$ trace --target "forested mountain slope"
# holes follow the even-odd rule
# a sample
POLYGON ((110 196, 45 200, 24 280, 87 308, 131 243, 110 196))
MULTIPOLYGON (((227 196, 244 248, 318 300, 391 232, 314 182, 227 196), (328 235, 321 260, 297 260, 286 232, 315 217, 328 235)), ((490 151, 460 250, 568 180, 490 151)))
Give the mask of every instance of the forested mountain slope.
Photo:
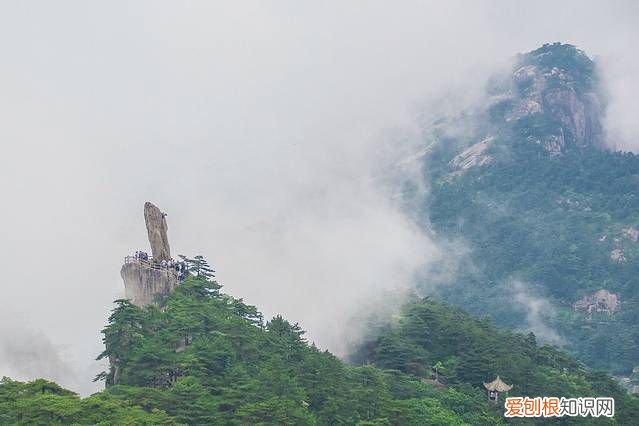
POLYGON ((454 242, 450 258, 458 266, 455 278, 437 286, 438 295, 444 300, 459 305, 472 312, 491 316, 498 325, 533 331, 542 339, 565 346, 590 366, 607 369, 616 374, 629 374, 639 363, 639 327, 637 279, 639 268, 639 158, 633 154, 606 150, 601 123, 605 107, 595 64, 581 51, 570 45, 552 44, 518 57, 510 75, 493 80, 487 89, 486 104, 466 116, 474 128, 462 136, 451 136, 450 130, 456 123, 444 120, 433 127, 430 152, 422 158, 424 172, 431 185, 431 192, 420 213, 443 240, 454 242))
MULTIPOLYGON (((359 362, 349 365, 307 343, 300 328, 278 316, 265 323, 256 308, 220 292, 219 285, 204 278, 191 277, 186 280, 158 306, 139 307, 120 299, 103 332, 106 349, 99 357, 111 359, 110 369, 99 375, 108 385, 106 390, 84 400, 52 383, 41 380, 25 384, 5 379, 0 384, 0 424, 368 424, 427 425, 500 424, 504 422, 502 409, 489 404, 480 383, 497 374, 516 385, 511 394, 570 396, 605 395, 617 398, 617 424, 639 417, 639 401, 625 394, 608 375, 588 371, 568 355, 550 347, 538 347, 533 337, 498 330, 486 320, 475 320, 462 312, 427 300, 415 299, 404 307, 398 323, 384 322, 370 325, 378 331, 359 352, 359 362), (438 381, 432 379, 431 366, 438 366, 438 381)), ((610 419, 589 419, 595 424, 615 424, 610 419)))
POLYGON ((511 149, 512 160, 471 171, 454 181, 441 181, 434 190, 434 200, 429 217, 442 233, 461 238, 471 246, 471 253, 466 261, 473 265, 463 269, 455 282, 439 288, 444 299, 462 305, 473 312, 489 314, 500 324, 524 328, 528 327, 558 343, 565 343, 589 365, 620 373, 630 371, 639 361, 639 318, 637 314, 637 278, 639 270, 639 244, 632 233, 639 221, 639 198, 635 195, 639 174, 639 158, 633 155, 598 151, 572 151, 557 157, 550 157, 538 147, 522 144, 511 149), (602 289, 618 297, 618 303, 609 307, 601 303, 581 309, 577 302, 602 289), (539 305, 539 312, 531 312, 529 304, 539 305))

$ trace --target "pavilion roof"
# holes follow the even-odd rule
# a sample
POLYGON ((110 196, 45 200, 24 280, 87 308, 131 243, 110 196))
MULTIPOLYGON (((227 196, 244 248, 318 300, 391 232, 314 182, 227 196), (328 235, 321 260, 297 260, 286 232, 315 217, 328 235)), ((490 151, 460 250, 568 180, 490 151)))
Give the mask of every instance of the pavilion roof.
POLYGON ((502 381, 500 377, 498 375, 495 380, 489 383, 483 383, 484 386, 488 391, 506 392, 512 389, 513 385, 508 385, 502 381))

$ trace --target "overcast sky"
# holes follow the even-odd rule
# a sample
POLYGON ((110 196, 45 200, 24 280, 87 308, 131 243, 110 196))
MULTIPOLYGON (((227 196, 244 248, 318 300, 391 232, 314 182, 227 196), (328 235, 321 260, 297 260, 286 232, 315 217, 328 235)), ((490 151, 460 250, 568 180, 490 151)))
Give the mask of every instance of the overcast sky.
POLYGON ((100 333, 113 301, 124 294, 119 272, 124 255, 148 246, 141 208, 149 199, 167 212, 173 254, 204 254, 216 268, 226 291, 260 307, 268 316, 279 312, 302 325, 319 345, 343 354, 350 312, 380 289, 407 288, 417 268, 446 258, 435 241, 404 216, 393 201, 392 192, 381 176, 421 141, 414 122, 420 105, 452 88, 472 94, 490 72, 504 65, 512 55, 554 41, 571 42, 601 60, 612 96, 607 128, 618 146, 631 150, 639 132, 639 68, 636 51, 639 40, 639 3, 633 1, 439 2, 220 2, 102 1, 0 1, 0 243, 0 302, 0 374, 18 378, 51 377, 83 394, 98 388, 90 381, 100 367, 91 362, 101 350, 100 333))

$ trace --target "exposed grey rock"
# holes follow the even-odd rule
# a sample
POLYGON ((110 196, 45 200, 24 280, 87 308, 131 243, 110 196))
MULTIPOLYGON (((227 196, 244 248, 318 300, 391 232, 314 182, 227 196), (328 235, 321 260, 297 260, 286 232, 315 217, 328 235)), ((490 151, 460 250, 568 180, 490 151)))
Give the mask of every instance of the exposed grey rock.
POLYGON ((160 210, 160 209, 150 202, 146 202, 144 206, 144 215, 148 234, 148 238, 150 243, 153 257, 156 261, 168 260, 171 258, 170 253, 170 248, 167 233, 168 228, 165 216, 167 215, 160 210))
POLYGON ((497 95, 493 94, 492 99, 500 100, 488 107, 497 106, 503 112, 503 120, 516 128, 521 120, 526 120, 521 127, 529 130, 528 140, 541 145, 548 151, 555 154, 561 154, 570 144, 579 148, 605 148, 601 119, 603 115, 602 103, 598 95, 593 62, 580 50, 568 45, 552 44, 521 56, 510 78, 510 89, 503 89, 507 84, 502 85, 502 92, 497 95))
POLYGON ((167 295, 177 286, 178 278, 175 269, 168 267, 162 262, 171 259, 167 233, 168 228, 165 215, 160 209, 148 201, 144 206, 144 213, 148 236, 153 255, 152 259, 142 259, 138 257, 127 257, 120 273, 124 282, 126 298, 136 305, 142 306, 154 303, 156 295, 167 295))
POLYGON ((563 87, 546 91, 543 95, 546 107, 552 116, 560 121, 562 125, 562 129, 566 129, 571 136, 574 144, 581 148, 591 146, 598 147, 602 146, 602 136, 600 118, 601 114, 600 105, 598 98, 595 94, 590 92, 579 96, 574 88, 563 87))
POLYGON ((585 311, 590 315, 593 311, 600 312, 604 312, 609 314, 613 314, 618 310, 620 302, 619 294, 612 293, 605 289, 601 289, 591 294, 584 296, 573 304, 573 309, 581 311, 585 311))
POLYGON ((540 146, 552 155, 561 155, 571 149, 606 149, 602 124, 606 105, 599 96, 600 92, 599 78, 595 64, 584 52, 571 45, 552 43, 517 57, 510 72, 495 74, 487 83, 485 93, 485 102, 471 106, 456 114, 444 113, 428 124, 429 147, 437 145, 433 152, 450 154, 448 166, 452 171, 449 176, 459 176, 470 168, 511 159, 509 144, 519 144, 523 141, 540 146), (486 151, 486 140, 491 140, 490 156, 486 151))
POLYGON ((512 78, 516 87, 525 87, 521 92, 511 97, 512 106, 504 117, 507 122, 515 122, 519 120, 537 115, 541 117, 551 117, 561 125, 556 129, 537 138, 528 137, 533 141, 542 145, 546 150, 556 153, 563 151, 568 141, 581 148, 590 147, 603 147, 603 135, 601 121, 602 112, 601 103, 596 93, 589 91, 582 94, 570 84, 571 78, 566 72, 555 67, 548 71, 533 65, 527 65, 515 71, 512 78), (554 79, 553 83, 549 84, 549 79, 554 79))
POLYGON ((135 305, 142 306, 154 303, 156 294, 163 295, 169 294, 175 287, 178 281, 176 273, 173 269, 165 268, 153 267, 142 262, 132 262, 123 264, 120 273, 124 282, 125 288, 125 296, 135 305))
POLYGON ((492 157, 485 153, 493 139, 494 138, 489 137, 471 146, 455 157, 449 162, 449 166, 458 173, 462 173, 466 170, 473 167, 482 166, 488 164, 492 161, 492 157))
POLYGON ((635 242, 639 241, 639 230, 631 226, 631 227, 626 228, 622 229, 622 236, 634 242, 635 242))
POLYGON ((616 248, 617 249, 613 249, 610 253, 610 258, 613 262, 621 264, 621 263, 625 263, 627 259, 626 260, 625 254, 622 249, 616 248))
POLYGON ((564 136, 563 129, 559 129, 559 131, 555 134, 546 135, 542 137, 535 137, 531 136, 527 137, 528 141, 541 145, 544 149, 552 154, 560 154, 565 146, 565 141, 564 136))

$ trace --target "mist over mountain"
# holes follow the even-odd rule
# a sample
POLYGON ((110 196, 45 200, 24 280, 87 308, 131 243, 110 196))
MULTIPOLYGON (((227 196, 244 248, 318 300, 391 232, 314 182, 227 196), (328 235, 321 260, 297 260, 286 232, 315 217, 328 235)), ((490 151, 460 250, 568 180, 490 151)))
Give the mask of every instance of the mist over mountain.
MULTIPOLYGON (((639 199, 634 198, 639 180, 639 156, 610 150, 602 124, 606 107, 595 62, 573 45, 554 43, 515 57, 511 72, 497 74, 487 83, 483 101, 432 121, 417 153, 402 159, 378 184, 402 183, 398 206, 432 252, 430 261, 404 268, 391 268, 383 278, 395 284, 375 288, 385 298, 340 296, 343 302, 360 302, 342 322, 341 336, 357 336, 346 343, 348 364, 306 340, 303 328, 278 314, 267 321, 257 308, 222 291, 214 270, 202 256, 172 258, 167 215, 150 201, 143 205, 151 256, 143 250, 125 258, 121 271, 127 299, 118 299, 102 332, 104 349, 96 358, 108 364, 95 378, 107 388, 84 399, 44 378, 25 383, 5 377, 0 381, 0 422, 11 424, 49 423, 54 424, 340 424, 508 424, 495 396, 486 397, 487 381, 495 376, 509 396, 613 397, 616 409, 614 419, 590 417, 588 424, 630 424, 639 417, 639 400, 625 391, 634 389, 632 373, 639 357, 639 325, 633 309, 637 295, 633 283, 639 250, 639 199), (412 290, 401 284, 418 268, 412 290), (595 368, 626 376, 621 383, 595 368), (484 318, 474 318, 453 305, 458 305, 484 318)), ((48 374, 64 380, 72 373, 56 356, 52 344, 36 347, 34 342, 10 345, 1 354, 19 375, 34 373, 25 358, 52 365, 48 374)), ((316 320, 331 323, 335 318, 321 316, 316 320)), ((530 422, 546 425, 544 418, 530 422)))
MULTIPOLYGON (((428 148, 420 158, 427 181, 431 182, 429 198, 418 210, 439 237, 456 242, 466 251, 450 251, 448 256, 455 258, 456 272, 450 280, 442 280, 435 290, 443 299, 476 313, 491 316, 499 325, 533 332, 542 340, 560 345, 572 351, 591 367, 604 368, 618 375, 631 375, 639 360, 639 325, 636 314, 637 296, 635 281, 638 272, 639 200, 636 196, 639 182, 639 158, 633 154, 615 151, 604 128, 607 99, 598 65, 581 50, 571 45, 552 43, 516 57, 511 71, 489 80, 483 102, 454 116, 436 121, 429 129, 428 148), (472 124, 462 133, 455 130, 460 119, 472 124)), ((429 290, 433 285, 427 278, 423 285, 429 290)))
MULTIPOLYGON (((0 210, 0 265, 4 273, 0 319, 0 373, 22 381, 45 378, 86 396, 103 388, 91 379, 111 363, 94 358, 105 349, 100 334, 115 300, 127 296, 118 273, 124 257, 146 246, 139 209, 142 200, 156 200, 169 214, 176 253, 203 253, 215 266, 226 293, 259 307, 267 319, 279 314, 306 331, 308 342, 345 360, 376 363, 374 391, 390 388, 393 403, 368 417, 388 418, 397 409, 473 423, 468 412, 488 413, 479 380, 470 373, 501 374, 522 392, 529 378, 539 389, 562 368, 572 368, 579 390, 592 395, 619 391, 606 375, 593 377, 591 367, 616 375, 632 391, 639 382, 632 374, 638 358, 636 267, 639 233, 636 206, 639 88, 639 61, 633 53, 639 35, 637 2, 409 2, 401 4, 230 4, 190 2, 188 7, 165 1, 117 2, 106 4, 67 2, 6 3, 0 6, 0 117, 0 192, 5 202, 0 210), (498 345, 516 342, 530 368, 555 368, 544 378, 513 369, 505 355, 499 365, 455 364, 457 346, 431 347, 444 334, 476 340, 453 325, 459 319, 452 304, 476 316, 491 316, 498 345), (443 318, 431 342, 410 331, 417 323, 404 317, 423 301, 427 315, 443 318), (429 380, 432 366, 445 362, 453 392, 444 396, 411 381, 429 380), (561 363, 548 365, 527 355, 547 356, 546 343, 561 347, 561 363), (388 380, 389 367, 411 377, 388 380), (453 411, 458 396, 473 408, 453 411), (412 327, 394 328, 403 317, 412 327), (388 354, 398 344, 397 359, 388 354)), ((37 419, 39 406, 73 408, 67 419, 95 423, 114 404, 112 423, 140 417, 198 386, 190 378, 168 395, 145 383, 131 392, 169 398, 154 407, 144 405, 143 398, 115 402, 103 392, 86 401, 44 380, 25 385, 10 380, 3 385, 13 410, 19 394, 37 419), (93 403, 105 400, 105 410, 91 414, 93 403)), ((157 336, 154 316, 143 343, 171 353, 174 344, 157 336)), ((221 339, 232 347, 222 358, 243 359, 234 341, 221 339)), ((347 369, 355 382, 364 376, 333 359, 330 367, 347 369)), ((155 424, 184 414, 163 412, 148 421, 155 424)), ((308 396, 306 382, 287 396, 308 396)), ((167 322, 193 319, 188 308, 181 318, 162 317, 167 322)), ((126 353, 134 358, 146 352, 137 346, 126 353)), ((299 406, 285 398, 284 404, 297 414, 299 406)), ((322 417, 317 400, 311 414, 322 417)), ((217 356, 204 350, 200 359, 217 356)), ((297 369, 297 380, 309 379, 297 369)))

